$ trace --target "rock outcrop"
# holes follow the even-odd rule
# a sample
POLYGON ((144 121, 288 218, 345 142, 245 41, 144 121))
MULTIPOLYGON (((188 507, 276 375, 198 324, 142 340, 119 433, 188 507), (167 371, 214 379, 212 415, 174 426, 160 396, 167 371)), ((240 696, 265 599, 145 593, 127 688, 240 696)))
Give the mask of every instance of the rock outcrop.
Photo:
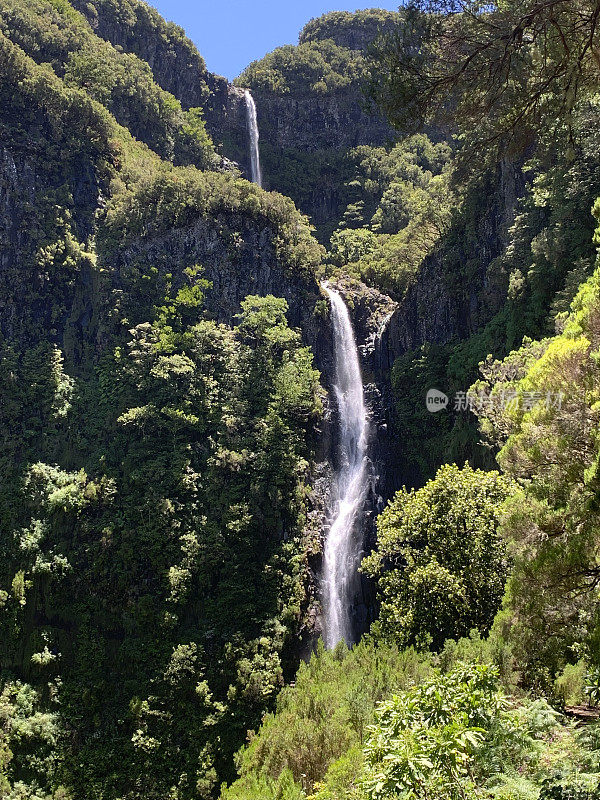
POLYGON ((524 190, 525 182, 521 164, 504 159, 489 183, 489 192, 474 222, 475 226, 468 237, 462 230, 459 222, 451 234, 453 241, 450 245, 443 239, 434 252, 425 259, 416 278, 391 316, 377 345, 375 359, 377 372, 388 373, 397 357, 428 342, 444 344, 452 340, 466 339, 487 324, 500 309, 506 297, 508 276, 496 268, 496 260, 504 251, 509 239, 509 230, 514 221, 517 202, 524 190))
POLYGON ((280 95, 262 90, 253 90, 261 133, 269 147, 305 151, 348 149, 365 144, 376 146, 382 145, 396 137, 394 131, 380 114, 366 112, 359 88, 354 86, 348 89, 320 96, 315 93, 299 96, 280 95))

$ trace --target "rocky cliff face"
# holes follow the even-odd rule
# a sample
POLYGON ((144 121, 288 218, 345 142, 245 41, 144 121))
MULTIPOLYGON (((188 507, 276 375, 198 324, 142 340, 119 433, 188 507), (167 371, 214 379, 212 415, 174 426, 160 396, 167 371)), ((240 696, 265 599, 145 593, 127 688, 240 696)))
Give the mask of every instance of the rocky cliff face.
POLYGON ((218 214, 209 219, 200 216, 189 227, 173 229, 157 236, 144 236, 130 243, 113 257, 114 284, 117 288, 131 271, 153 266, 162 274, 175 269, 179 275, 187 268, 202 264, 202 276, 210 282, 204 305, 214 319, 232 325, 240 311, 240 303, 249 294, 264 296, 269 294, 287 299, 289 308, 288 317, 290 324, 302 330, 305 341, 313 347, 319 367, 327 370, 332 359, 330 333, 315 309, 316 304, 322 295, 314 276, 300 273, 294 274, 282 267, 275 249, 277 230, 266 222, 261 224, 241 214, 218 214))
MULTIPOLYGON (((370 454, 373 464, 374 479, 369 512, 375 514, 383 501, 389 500, 407 479, 403 466, 402 445, 394 428, 396 399, 392 391, 391 372, 397 358, 427 343, 445 344, 466 339, 484 327, 500 309, 505 301, 508 277, 497 266, 497 259, 505 250, 510 228, 514 221, 516 204, 524 189, 524 178, 520 164, 505 159, 479 192, 481 197, 473 229, 467 232, 465 220, 457 220, 454 228, 425 261, 403 298, 395 300, 357 281, 342 280, 337 287, 346 299, 358 341, 366 393, 372 417, 373 436, 370 454)), ((372 545, 372 527, 367 526, 366 546, 372 545)), ((469 225, 473 224, 473 217, 469 215, 469 225)))
MULTIPOLYGON (((98 104, 93 105, 80 93, 65 93, 58 78, 44 93, 36 91, 37 66, 7 41, 6 53, 14 59, 15 77, 6 70, 6 99, 0 117, 5 139, 0 154, 0 333, 11 340, 26 342, 50 337, 71 356, 90 345, 101 348, 116 333, 108 327, 119 324, 117 308, 129 292, 127 318, 136 325, 136 303, 140 304, 137 314, 149 311, 139 300, 139 276, 157 274, 159 293, 172 280, 176 289, 186 268, 200 265, 211 286, 205 302, 214 319, 231 324, 247 294, 274 295, 288 300, 290 323, 303 329, 306 339, 327 362, 329 349, 320 319, 313 313, 320 293, 313 270, 320 253, 291 203, 280 196, 271 198, 251 187, 241 188, 231 176, 176 171, 141 146, 135 145, 98 104), (132 209, 112 229, 110 220, 122 201, 132 209), (183 206, 189 210, 183 223, 173 211, 185 191, 191 192, 183 206), (145 219, 131 236, 123 232, 132 216, 140 213, 145 219), (149 199, 135 199, 136 186, 141 187, 155 185, 149 199), (297 265, 293 250, 300 243, 303 263, 297 265), (206 213, 206 199, 213 196, 212 213, 206 213), (18 78, 25 89, 15 90, 18 78), (24 75, 35 76, 28 82, 22 80, 24 75)), ((231 129, 246 123, 243 91, 232 87, 227 93, 226 120, 231 118, 231 129)))
POLYGON ((126 52, 135 54, 148 64, 158 85, 178 99, 184 109, 202 107, 209 134, 217 145, 226 140, 222 155, 234 160, 240 158, 245 167, 244 137, 246 128, 244 115, 240 114, 240 93, 224 78, 208 71, 203 58, 181 28, 172 23, 167 23, 154 9, 142 2, 98 0, 73 0, 71 4, 85 16, 96 34, 126 52))
POLYGON ((39 136, 50 135, 41 115, 37 124, 29 129, 30 135, 21 145, 9 141, 0 150, 0 336, 18 343, 34 341, 40 337, 61 343, 79 311, 75 310, 85 283, 89 283, 93 259, 86 246, 94 230, 96 212, 103 202, 103 180, 92 158, 81 154, 71 161, 66 158, 63 164, 64 174, 56 170, 44 147, 38 149, 39 136), (59 198, 68 198, 68 208, 58 209, 59 198))
MULTIPOLYGON (((394 133, 389 125, 380 115, 367 113, 363 107, 364 100, 355 86, 351 89, 321 96, 312 93, 302 97, 279 96, 266 91, 254 90, 261 135, 270 147, 310 152, 322 149, 348 149, 363 144, 375 146, 382 145, 394 138, 394 133)), ((275 176, 271 176, 271 182, 275 181, 275 176)))
POLYGON ((149 65, 158 84, 180 100, 184 108, 207 106, 207 112, 217 114, 226 104, 228 81, 209 72, 202 57, 181 28, 164 20, 159 13, 145 3, 102 0, 72 0, 71 4, 84 15, 97 35, 128 53, 134 53, 149 65))
MULTIPOLYGON (((174 167, 131 139, 102 108, 75 92, 68 94, 56 78, 56 87, 43 83, 44 92, 21 96, 37 82, 23 80, 22 73, 37 77, 39 67, 21 56, 19 82, 6 80, 0 117, 5 142, 0 154, 0 358, 5 368, 1 388, 17 383, 11 372, 20 359, 30 366, 38 389, 55 380, 94 396, 97 373, 117 349, 127 351, 135 327, 147 331, 159 308, 186 283, 185 269, 199 267, 210 284, 199 317, 231 324, 240 310, 240 303, 248 294, 283 296, 289 304, 288 322, 302 330, 304 341, 312 346, 326 383, 333 361, 332 338, 315 273, 320 251, 291 202, 226 175, 174 167), (48 357, 61 378, 35 369, 36 360, 48 357)), ((330 415, 328 411, 320 429, 307 434, 317 449, 313 475, 304 474, 303 481, 313 485, 308 511, 307 539, 322 529, 332 453, 330 415)), ((48 457, 36 451, 35 460, 81 465, 92 443, 77 430, 64 435, 48 457)), ((306 641, 312 640, 317 617, 318 539, 313 545, 312 574, 306 577, 306 641)), ((29 429, 39 410, 23 411, 17 406, 17 420, 29 429)), ((15 412, 1 391, 2 435, 5 431, 5 412, 15 412)), ((96 399, 89 406, 90 419, 105 420, 96 399)), ((283 542, 287 531, 282 527, 271 532, 283 542)), ((100 423, 103 435, 111 436, 110 423, 100 423)), ((239 90, 232 94, 241 113, 239 90)), ((15 460, 15 464, 23 443, 17 439, 15 460)), ((28 389, 19 387, 23 400, 28 399, 28 389)), ((4 536, 12 542, 10 527, 4 536)))
MULTIPOLYGON (((289 195, 322 233, 321 240, 326 241, 342 215, 347 201, 343 185, 348 167, 345 154, 358 145, 380 146, 395 138, 395 132, 378 112, 366 110, 359 80, 337 91, 323 93, 309 90, 287 94, 251 86, 257 107, 265 187, 289 195), (319 163, 318 175, 309 162, 319 163)), ((123 0, 73 0, 73 5, 84 14, 97 34, 127 52, 134 53, 148 63, 158 84, 179 99, 184 108, 202 106, 209 133, 225 158, 239 164, 246 178, 250 173, 246 112, 243 93, 224 79, 209 72, 200 54, 177 26, 167 23, 152 9, 142 3, 123 0)), ((397 25, 399 15, 386 12, 332 15, 308 24, 299 39, 304 43, 328 40, 349 51, 363 51, 377 35, 397 25)))
POLYGON ((348 203, 347 182, 352 179, 353 162, 352 149, 360 145, 380 146, 394 140, 395 133, 379 115, 369 113, 363 106, 364 100, 357 86, 348 89, 321 96, 314 94, 299 96, 280 95, 259 89, 253 89, 260 131, 264 186, 268 189, 280 191, 291 197, 302 212, 308 215, 317 230, 316 234, 321 242, 327 243, 332 232, 338 225, 348 203))
MULTIPOLYGON (((224 154, 240 168, 243 176, 249 180, 251 179, 250 147, 246 100, 244 90, 228 83, 223 96, 223 105, 207 116, 207 126, 211 131, 214 141, 219 143, 220 148, 224 154)), ((264 136, 262 130, 260 130, 260 137, 264 136)))
POLYGON ((482 200, 477 216, 468 220, 474 227, 468 237, 459 221, 449 235, 424 262, 417 277, 393 312, 377 344, 375 358, 377 369, 382 374, 390 371, 397 357, 428 342, 439 344, 467 338, 483 327, 500 309, 506 297, 508 276, 494 270, 494 262, 504 251, 508 241, 509 230, 514 221, 517 201, 524 191, 525 180, 520 164, 504 159, 488 183, 488 192, 482 200))

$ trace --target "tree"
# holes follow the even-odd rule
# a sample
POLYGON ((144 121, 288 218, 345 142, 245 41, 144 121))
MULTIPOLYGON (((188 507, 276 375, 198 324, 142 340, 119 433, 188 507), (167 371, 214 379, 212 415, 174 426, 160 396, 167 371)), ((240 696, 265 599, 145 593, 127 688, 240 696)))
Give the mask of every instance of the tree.
MULTIPOLYGON (((58 786, 57 775, 58 758, 56 748, 60 726, 57 712, 58 703, 51 712, 43 710, 42 697, 31 686, 20 682, 4 683, 0 686, 0 797, 17 797, 21 800, 49 800, 53 798, 67 800, 68 794, 58 786)), ((57 685, 51 684, 45 688, 56 698, 57 685)))
POLYGON ((467 466, 462 469, 446 464, 431 481, 418 491, 402 489, 378 519, 378 548, 363 561, 362 570, 377 580, 381 601, 378 628, 384 637, 397 641, 400 646, 411 644, 440 648, 446 639, 466 635, 473 627, 483 631, 489 629, 502 597, 508 564, 504 545, 499 534, 500 506, 510 493, 510 482, 496 472, 483 472, 467 466))
POLYGON ((359 261, 362 257, 367 256, 374 251, 377 246, 377 237, 373 232, 365 228, 360 228, 356 230, 350 229, 342 229, 335 231, 331 238, 331 255, 337 265, 341 266, 359 261))
POLYGON ((597 434, 600 411, 600 378, 598 374, 598 354, 600 350, 600 270, 581 287, 563 324, 563 333, 541 343, 529 343, 504 361, 484 364, 484 380, 471 389, 490 398, 479 411, 481 429, 486 436, 502 446, 497 458, 504 471, 518 481, 522 489, 511 498, 503 526, 515 564, 509 583, 505 614, 501 620, 509 629, 528 681, 546 686, 552 676, 579 651, 597 663, 600 637, 600 526, 598 496, 600 489, 600 442, 597 434), (503 405, 502 398, 512 398, 503 405))
POLYGON ((596 90, 600 76, 599 3, 594 0, 413 0, 407 8, 402 28, 381 41, 373 57, 376 67, 370 93, 398 127, 410 129, 431 121, 449 123, 468 135, 473 145, 518 137, 522 143, 530 141, 534 131, 544 126, 565 127, 572 140, 571 116, 578 102, 596 90))

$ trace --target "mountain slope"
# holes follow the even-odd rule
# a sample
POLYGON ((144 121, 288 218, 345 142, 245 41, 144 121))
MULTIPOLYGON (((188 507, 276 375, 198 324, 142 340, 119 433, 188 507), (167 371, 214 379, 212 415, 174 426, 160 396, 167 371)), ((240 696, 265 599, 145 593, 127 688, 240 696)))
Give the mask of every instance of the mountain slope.
POLYGON ((287 319, 315 335, 314 306, 320 296, 314 273, 322 253, 292 202, 225 173, 173 165, 178 149, 166 147, 185 132, 185 116, 171 97, 166 129, 153 98, 164 98, 143 66, 129 71, 135 106, 106 86, 93 67, 89 81, 69 79, 73 53, 92 67, 105 57, 117 69, 121 58, 63 3, 3 5, 0 41, 2 152, 0 186, 2 236, 0 246, 1 474, 0 660, 4 684, 0 776, 33 796, 48 795, 60 785, 77 797, 207 797, 232 770, 231 756, 274 696, 297 647, 290 635, 299 629, 308 599, 308 481, 321 393, 311 354, 287 319), (111 113, 140 125, 154 150, 134 137, 111 113), (20 739, 20 720, 32 725, 31 748, 20 739), (18 42, 44 63, 35 63, 18 42))
POLYGON ((367 78, 367 66, 363 50, 380 33, 395 29, 401 22, 401 14, 373 10, 354 14, 330 14, 310 22, 301 33, 298 45, 279 48, 248 67, 236 81, 237 85, 250 88, 255 99, 262 138, 261 150, 266 185, 292 197, 301 209, 311 217, 320 240, 325 243, 338 224, 348 205, 362 198, 351 183, 361 159, 355 148, 361 146, 378 147, 395 138, 394 131, 376 109, 367 109, 362 90, 367 78))

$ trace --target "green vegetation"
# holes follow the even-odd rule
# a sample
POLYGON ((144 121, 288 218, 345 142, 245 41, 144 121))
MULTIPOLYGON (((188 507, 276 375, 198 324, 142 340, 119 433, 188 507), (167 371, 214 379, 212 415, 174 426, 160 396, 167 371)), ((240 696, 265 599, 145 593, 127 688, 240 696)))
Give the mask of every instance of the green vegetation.
POLYGON ((277 49, 260 60, 250 64, 238 79, 240 85, 273 92, 277 95, 312 93, 321 94, 333 93, 352 85, 360 78, 363 67, 363 60, 360 55, 327 39, 317 43, 308 42, 295 46, 287 45, 277 49))
POLYGON ((333 233, 330 244, 332 261, 346 272, 395 297, 401 297, 416 276, 424 258, 430 254, 450 225, 453 196, 450 183, 452 149, 445 143, 434 144, 424 133, 407 138, 392 148, 361 146, 350 153, 355 164, 353 177, 347 182, 348 203, 341 220, 341 226, 333 233))
MULTIPOLYGON (((53 786, 56 786, 58 760, 57 749, 59 734, 57 686, 52 686, 54 711, 47 710, 47 702, 43 710, 40 696, 29 686, 18 682, 4 684, 0 699, 0 791, 3 797, 49 797, 53 786), (9 779, 13 771, 17 771, 21 779, 17 785, 12 785, 9 779)), ((68 797, 66 792, 60 786, 53 795, 56 799, 68 797)))
POLYGON ((313 427, 321 412, 321 390, 310 352, 287 322, 288 304, 283 298, 243 296, 220 324, 204 301, 213 290, 206 273, 235 286, 242 264, 263 263, 310 295, 321 250, 292 202, 227 174, 196 169, 214 164, 199 112, 182 112, 178 102, 155 84, 147 66, 95 37, 85 19, 65 2, 3 4, 0 41, 3 208, 0 337, 0 524, 3 558, 0 567, 0 794, 16 798, 212 797, 219 782, 232 776, 232 754, 272 702, 295 660, 294 634, 306 609, 307 541, 305 534, 313 427))
POLYGON ((257 99, 261 126, 261 153, 263 170, 267 184, 292 197, 302 211, 308 214, 316 229, 317 238, 325 245, 342 221, 348 206, 359 203, 374 205, 371 215, 387 185, 363 187, 363 183, 370 180, 365 161, 373 150, 373 160, 384 160, 395 134, 374 106, 368 109, 363 90, 367 83, 368 72, 365 52, 373 39, 385 30, 391 31, 398 23, 399 14, 374 10, 353 13, 335 12, 311 21, 301 33, 299 45, 281 47, 249 66, 236 81, 238 85, 250 88, 257 99), (272 118, 271 107, 279 119, 272 118))
POLYGON ((407 687, 415 680, 428 674, 429 668, 417 654, 411 651, 401 653, 393 646, 376 650, 372 644, 365 641, 355 647, 350 653, 342 643, 332 652, 325 651, 321 645, 308 664, 302 664, 297 673, 295 687, 286 687, 279 695, 276 714, 266 715, 259 732, 239 755, 238 762, 241 778, 222 794, 229 799, 262 797, 260 792, 277 797, 277 787, 284 779, 291 784, 282 795, 286 799, 301 787, 307 793, 326 777, 330 764, 337 764, 340 771, 357 773, 362 760, 361 749, 368 734, 368 726, 373 722, 375 705, 391 693, 407 687), (366 674, 370 675, 368 683, 363 679, 366 674))
POLYGON ((202 168, 214 166, 216 159, 209 136, 205 130, 200 107, 183 112, 178 100, 155 83, 149 66, 135 55, 121 52, 94 34, 86 19, 65 0, 60 2, 7 0, 0 12, 0 31, 39 64, 48 64, 63 81, 66 87, 83 89, 89 97, 105 106, 120 124, 128 128, 132 135, 163 157, 179 164, 194 164, 202 168))
POLYGON ((210 104, 210 92, 215 78, 208 72, 203 58, 181 27, 165 19, 151 6, 141 0, 70 0, 70 5, 84 15, 98 35, 129 53, 133 53, 150 66, 156 82, 164 89, 178 98, 185 109, 201 106, 206 102, 210 104))
POLYGON ((560 797, 596 798, 600 781, 600 754, 597 724, 580 729, 542 700, 509 697, 510 669, 503 671, 489 661, 492 652, 476 637, 448 643, 438 657, 420 656, 410 650, 400 653, 386 646, 363 642, 349 653, 342 645, 330 654, 320 650, 299 670, 296 686, 282 690, 275 715, 269 715, 237 759, 241 777, 221 794, 222 800, 276 800, 379 800, 403 797, 424 798, 501 798, 505 800, 560 797))
POLYGON ((493 149, 481 146, 509 139, 514 147, 535 141, 538 133, 546 128, 559 135, 570 129, 570 117, 583 99, 597 93, 598 69, 597 37, 599 9, 593 0, 551 0, 547 4, 532 0, 511 0, 483 3, 476 0, 412 0, 405 12, 402 29, 379 40, 373 57, 378 69, 374 72, 371 93, 398 127, 410 129, 432 119, 449 121, 467 135, 471 155, 478 154, 480 162, 493 155, 493 149))
POLYGON ((361 50, 365 49, 380 36, 397 29, 399 21, 399 14, 376 8, 353 12, 344 11, 332 12, 311 20, 305 25, 300 34, 299 39, 300 44, 328 40, 332 40, 339 46, 355 50, 361 50))
MULTIPOLYGON (((226 776, 230 755, 281 685, 283 651, 302 611, 304 550, 301 537, 308 452, 303 431, 319 411, 318 376, 297 333, 286 326, 284 299, 248 297, 234 330, 198 318, 203 288, 191 271, 188 284, 157 309, 157 320, 132 327, 127 345, 106 354, 89 381, 75 385, 64 372, 56 350, 26 351, 12 368, 8 399, 11 416, 2 426, 10 447, 28 442, 36 457, 56 456, 66 429, 76 435, 78 447, 88 452, 84 468, 67 470, 42 461, 14 470, 20 461, 2 456, 15 473, 2 487, 2 520, 9 525, 2 579, 2 655, 5 668, 10 664, 60 705, 60 728, 51 729, 62 759, 58 775, 77 795, 108 791, 119 797, 137 785, 144 794, 163 793, 176 786, 179 797, 209 796, 217 775, 226 776), (53 372, 43 384, 40 370, 53 358, 53 372), (77 743, 68 743, 67 730, 77 730, 77 743), (25 663, 14 662, 22 642, 25 663), (121 767, 109 774, 106 765, 117 760, 121 767), (35 430, 19 433, 21 419, 35 430), (29 398, 22 387, 33 386, 29 398)), ((5 771, 9 781, 23 780, 29 762, 14 756, 5 771)), ((16 354, 3 347, 3 367, 9 367, 16 354)))
POLYGON ((317 653, 238 757, 239 779, 222 797, 370 800, 409 798, 596 798, 600 790, 597 708, 600 641, 597 439, 600 282, 591 209, 600 217, 597 152, 598 12, 597 3, 530 2, 503 3, 414 3, 402 33, 380 41, 369 62, 374 96, 398 126, 410 130, 418 122, 453 124, 453 151, 433 169, 421 161, 415 143, 424 153, 433 143, 408 137, 391 149, 364 148, 362 155, 372 171, 345 184, 356 191, 331 238, 330 272, 348 273, 401 299, 434 276, 446 309, 459 320, 441 345, 430 341, 396 360, 391 378, 397 401, 395 423, 409 484, 423 488, 400 490, 378 520, 378 542, 362 568, 376 583, 380 606, 372 637, 348 652, 317 653), (422 402, 427 389, 436 386, 452 396, 473 384, 464 400, 473 410, 430 415, 422 402), (347 709, 359 657, 364 692, 359 735, 347 709), (370 693, 370 679, 386 667, 413 664, 408 674, 395 673, 384 699, 370 693), (311 698, 331 694, 332 666, 338 659, 337 705, 325 712, 311 698), (587 702, 589 721, 573 723, 561 711, 587 702), (319 753, 318 770, 298 771, 298 753, 319 753), (400 165, 379 182, 377 165, 400 165), (514 218, 505 200, 513 192, 514 218), (475 417, 487 448, 479 445, 475 417), (349 715, 340 727, 339 712, 349 715), (304 678, 310 670, 310 694, 304 678))
POLYGON ((239 84, 258 90, 267 90, 280 95, 292 94, 296 96, 334 93, 353 85, 357 85, 366 76, 364 50, 381 35, 396 29, 399 18, 399 14, 376 9, 353 12, 333 12, 312 20, 301 30, 298 46, 283 46, 266 55, 262 60, 252 62, 238 78, 239 84))
POLYGON ((509 483, 496 472, 473 471, 469 466, 460 471, 455 465, 446 465, 439 470, 435 478, 417 491, 401 490, 378 519, 378 540, 375 552, 364 560, 361 569, 377 580, 381 596, 381 608, 376 628, 379 633, 404 646, 414 644, 421 648, 440 648, 446 639, 457 638, 475 629, 485 632, 500 604, 507 575, 507 556, 498 532, 500 506, 509 494, 509 483))
POLYGON ((472 388, 496 399, 501 392, 515 400, 492 413, 480 412, 481 429, 495 441, 503 445, 497 460, 506 472, 521 480, 522 488, 511 501, 504 524, 509 534, 516 565, 508 585, 508 613, 513 616, 511 625, 519 645, 521 664, 531 672, 530 679, 547 683, 569 657, 569 653, 577 651, 596 664, 600 637, 600 611, 597 592, 598 559, 597 480, 598 445, 594 431, 598 388, 596 357, 599 344, 597 330, 599 276, 597 272, 582 286, 564 323, 564 333, 540 343, 529 343, 502 362, 488 362, 484 369, 484 380, 472 388))
POLYGON ((215 80, 183 33, 138 0, 5 0, 0 11, 0 546, 0 794, 8 800, 399 800, 597 800, 600 796, 600 528, 599 512, 600 306, 600 212, 598 4, 589 1, 415 2, 399 15, 381 11, 336 12, 308 23, 297 47, 283 47, 249 66, 239 79, 269 102, 302 107, 301 141, 278 146, 267 124, 261 135, 266 174, 306 210, 320 209, 317 244, 309 221, 286 195, 264 191, 220 167, 203 122, 215 80), (360 643, 328 652, 315 640, 320 511, 315 460, 324 404, 319 372, 296 321, 318 346, 327 310, 316 276, 349 279, 362 312, 377 292, 363 292, 360 282, 389 294, 413 325, 405 339, 422 345, 397 357, 390 377, 404 484, 377 519, 377 538, 361 567, 377 620, 360 643), (355 138, 318 139, 311 117, 331 105, 355 138), (462 395, 469 408, 429 414, 422 398, 429 387, 462 395), (371 78, 373 96, 403 133, 392 143, 385 121, 361 108, 361 85, 371 78))
MULTIPOLYGON (((419 275, 421 269, 435 269, 437 292, 457 314, 452 338, 443 345, 429 342, 399 358, 391 372, 397 404, 396 418, 399 437, 406 443, 404 480, 419 486, 434 475, 441 463, 453 462, 488 468, 493 465, 490 451, 478 446, 479 439, 472 417, 463 411, 432 420, 424 407, 423 396, 434 385, 453 398, 478 378, 479 363, 491 355, 501 359, 519 346, 525 336, 535 339, 555 333, 555 315, 567 311, 580 283, 592 273, 596 258, 594 238, 595 220, 590 210, 600 193, 597 128, 595 121, 598 100, 584 102, 571 119, 578 138, 572 153, 566 140, 555 141, 555 137, 541 130, 538 150, 524 164, 523 187, 510 228, 504 232, 496 230, 498 214, 506 213, 498 181, 503 179, 499 171, 472 176, 463 187, 455 184, 465 173, 460 161, 449 180, 459 202, 452 210, 447 230, 436 241, 429 257, 418 263, 413 275, 419 275), (478 291, 477 304, 473 307, 474 291, 478 291)), ((399 269, 384 264, 394 281, 404 277, 406 260, 399 269)))

